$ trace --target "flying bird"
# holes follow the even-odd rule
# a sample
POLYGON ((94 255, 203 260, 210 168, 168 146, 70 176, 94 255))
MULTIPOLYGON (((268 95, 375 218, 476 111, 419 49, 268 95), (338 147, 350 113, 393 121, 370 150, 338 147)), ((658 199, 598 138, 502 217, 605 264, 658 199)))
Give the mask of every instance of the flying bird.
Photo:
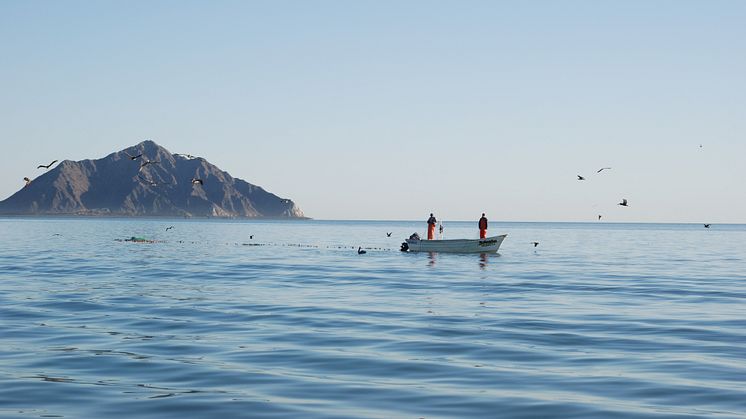
POLYGON ((23 178, 26 183, 25 183, 24 187, 28 186, 31 182, 31 179, 27 178, 29 177, 25 177, 23 178))
POLYGON ((533 242, 531 243, 535 246, 533 247, 537 247, 539 244, 539 242, 533 242))
POLYGON ((596 172, 599 173, 604 170, 609 170, 612 168, 610 167, 603 167, 601 168, 596 172))
POLYGON ((582 181, 586 179, 583 176, 579 175, 577 175, 578 180, 577 178, 577 180, 582 181))
POLYGON ((391 237, 392 233, 393 232, 388 232, 386 233, 387 237, 391 237))
POLYGON ((191 180, 192 184, 198 184, 203 185, 203 180, 201 179, 196 178, 192 178, 191 180))
POLYGON ((283 203, 289 203, 292 201, 289 199, 282 199, 282 198, 279 200, 283 203))
POLYGON ((709 224, 704 224, 705 229, 706 228, 710 228, 710 225, 712 224, 707 223, 709 224))
POLYGON ((167 227, 165 230, 167 231, 174 228, 173 224, 172 226, 167 227))
POLYGON ((45 168, 48 169, 59 160, 55 160, 50 163, 51 164, 45 165, 39 165, 38 164, 37 169, 41 168, 45 168))
POLYGON ((145 167, 150 164, 153 164, 160 163, 160 161, 152 161, 146 160, 141 163, 140 168, 141 169, 145 167))
POLYGON ((253 239, 254 235, 250 235, 249 238, 252 239, 253 239))
POLYGON ((623 206, 627 207, 628 206, 628 202, 626 198, 624 198, 623 197, 622 202, 618 203, 617 205, 623 206))
POLYGON ((598 220, 601 220, 602 216, 603 215, 598 215, 598 220))
POLYGON ((175 153, 174 156, 180 156, 190 160, 194 159, 198 158, 194 156, 189 154, 185 154, 175 153))
POLYGON ((129 154, 125 152, 130 159, 131 160, 135 160, 141 157, 142 157, 142 153, 135 155, 134 156, 129 154))
POLYGON ((367 252, 360 247, 359 246, 357 253, 360 254, 366 254, 367 252))

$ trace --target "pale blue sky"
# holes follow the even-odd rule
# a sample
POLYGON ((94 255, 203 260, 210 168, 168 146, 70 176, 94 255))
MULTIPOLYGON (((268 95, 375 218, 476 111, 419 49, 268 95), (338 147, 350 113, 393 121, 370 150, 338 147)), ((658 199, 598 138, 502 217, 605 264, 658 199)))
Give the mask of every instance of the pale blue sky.
POLYGON ((599 213, 608 221, 746 223, 746 1, 58 1, 5 1, 0 1, 0 131, 5 159, 0 169, 0 200, 21 188, 23 176, 39 176, 36 165, 54 160, 98 158, 150 138, 172 151, 200 155, 232 174, 297 202, 309 217, 325 219, 425 219, 431 211, 444 220, 476 220, 483 211, 491 220, 538 221, 594 221, 599 213), (623 198, 630 200, 629 209, 614 205, 623 198), (597 175, 595 171, 604 165, 614 168, 597 175), (577 173, 588 177, 585 182, 575 181, 577 173))

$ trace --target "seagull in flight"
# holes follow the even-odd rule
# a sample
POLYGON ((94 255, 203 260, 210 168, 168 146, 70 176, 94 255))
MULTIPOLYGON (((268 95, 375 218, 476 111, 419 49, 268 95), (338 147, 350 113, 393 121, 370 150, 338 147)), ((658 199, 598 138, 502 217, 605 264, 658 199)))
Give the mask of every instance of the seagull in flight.
POLYGON ((195 159, 199 158, 189 154, 185 154, 175 153, 174 156, 180 156, 185 158, 189 160, 195 159))
POLYGON ((577 175, 578 181, 582 181, 585 180, 585 177, 581 176, 582 175, 577 175))
POLYGON ((539 242, 533 242, 531 243, 535 246, 533 247, 537 247, 539 244, 539 242))
POLYGON ((198 178, 192 178, 191 180, 192 184, 198 184, 203 185, 203 180, 198 178))
POLYGON ((393 232, 388 232, 386 233, 387 237, 391 237, 392 233, 393 232))
POLYGON ((26 183, 25 183, 24 187, 28 186, 31 182, 31 179, 27 178, 29 177, 25 177, 23 178, 26 183))
POLYGON ((167 231, 174 228, 173 224, 172 226, 167 227, 165 230, 167 231))
POLYGON ((59 160, 55 160, 53 161, 47 165, 39 165, 38 164, 37 169, 42 168, 48 169, 59 160))
POLYGON ((602 216, 602 215, 599 214, 598 216, 598 220, 601 220, 602 216))
POLYGON ((142 153, 135 155, 134 156, 129 154, 125 152, 130 159, 131 160, 135 160, 141 157, 142 157, 142 153))
POLYGON ((604 170, 609 170, 612 168, 610 167, 603 167, 601 168, 596 172, 599 173, 604 170))
POLYGON ((628 206, 628 202, 626 198, 624 198, 623 197, 622 202, 618 203, 617 205, 623 206, 627 207, 628 206))
POLYGON ((142 168, 150 164, 153 164, 160 163, 160 161, 154 161, 146 160, 139 166, 142 168))
POLYGON ((704 224, 705 229, 706 228, 710 228, 710 225, 712 224, 706 223, 708 224, 704 224))

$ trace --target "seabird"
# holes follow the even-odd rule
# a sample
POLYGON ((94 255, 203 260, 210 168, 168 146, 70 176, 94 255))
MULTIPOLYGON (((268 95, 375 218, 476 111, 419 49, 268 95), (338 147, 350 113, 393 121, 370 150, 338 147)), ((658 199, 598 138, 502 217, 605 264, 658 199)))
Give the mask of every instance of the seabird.
POLYGON ((146 166, 150 164, 159 163, 161 162, 159 161, 153 161, 145 160, 142 164, 141 162, 140 169, 141 169, 146 166))
POLYGON ((601 220, 602 216, 603 215, 598 215, 598 220, 601 220))
POLYGON ((628 206, 627 200, 628 199, 624 198, 623 197, 622 202, 621 202, 616 205, 624 206, 628 206))
POLYGON ((579 175, 577 175, 578 180, 577 178, 577 180, 582 181, 586 179, 583 176, 579 175))
POLYGON ((251 236, 248 238, 253 239, 253 235, 249 235, 251 236))
POLYGON ((41 168, 45 168, 48 169, 59 160, 55 160, 50 163, 51 164, 45 165, 39 165, 38 164, 37 169, 41 168))
POLYGON ((289 203, 292 201, 289 199, 282 199, 282 198, 279 200, 283 203, 289 203))
POLYGON ((141 157, 142 157, 142 153, 138 154, 133 156, 128 153, 125 152, 125 153, 131 160, 135 160, 141 157))
POLYGON ((24 187, 29 185, 31 183, 31 179, 27 178, 29 177, 25 177, 23 178, 26 183, 25 183, 24 187))
POLYGON ((172 226, 167 227, 165 230, 167 231, 174 228, 173 224, 172 226))
POLYGON ((185 158, 191 160, 191 159, 195 159, 198 158, 194 156, 189 154, 185 154, 175 153, 174 156, 178 156, 185 157, 185 158))
POLYGON ((367 252, 360 247, 359 246, 357 253, 360 254, 366 254, 367 252))
POLYGON ((196 178, 192 178, 191 180, 192 184, 197 184, 203 185, 203 180, 201 179, 196 178))
POLYGON ((611 167, 604 167, 600 168, 597 172, 598 173, 602 172, 600 171, 611 169, 611 167))
POLYGON ((535 246, 533 247, 537 247, 539 243, 540 242, 533 242, 531 243, 535 246))
POLYGON ((709 224, 704 224, 705 229, 706 228, 710 228, 710 225, 712 224, 707 223, 709 224))
POLYGON ((386 233, 387 237, 391 237, 392 232, 388 232, 386 233))

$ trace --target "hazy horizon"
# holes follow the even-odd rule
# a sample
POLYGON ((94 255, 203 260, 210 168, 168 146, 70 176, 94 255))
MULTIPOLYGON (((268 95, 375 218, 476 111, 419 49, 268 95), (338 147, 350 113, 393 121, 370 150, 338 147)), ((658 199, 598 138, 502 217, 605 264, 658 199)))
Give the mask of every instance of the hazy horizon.
POLYGON ((200 155, 226 172, 296 202, 308 217, 319 220, 424 220, 431 211, 442 220, 476 221, 484 211, 490 220, 524 222, 595 222, 622 222, 746 224, 746 195, 743 191, 746 120, 746 2, 724 1, 536 2, 320 2, 161 1, 133 3, 74 1, 51 3, 8 1, 0 3, 0 50, 7 65, 0 67, 3 153, 7 160, 0 167, 0 201, 22 188, 24 176, 38 177, 50 161, 97 159, 150 138, 171 152, 200 155), (616 205, 625 197, 630 207, 616 205))

